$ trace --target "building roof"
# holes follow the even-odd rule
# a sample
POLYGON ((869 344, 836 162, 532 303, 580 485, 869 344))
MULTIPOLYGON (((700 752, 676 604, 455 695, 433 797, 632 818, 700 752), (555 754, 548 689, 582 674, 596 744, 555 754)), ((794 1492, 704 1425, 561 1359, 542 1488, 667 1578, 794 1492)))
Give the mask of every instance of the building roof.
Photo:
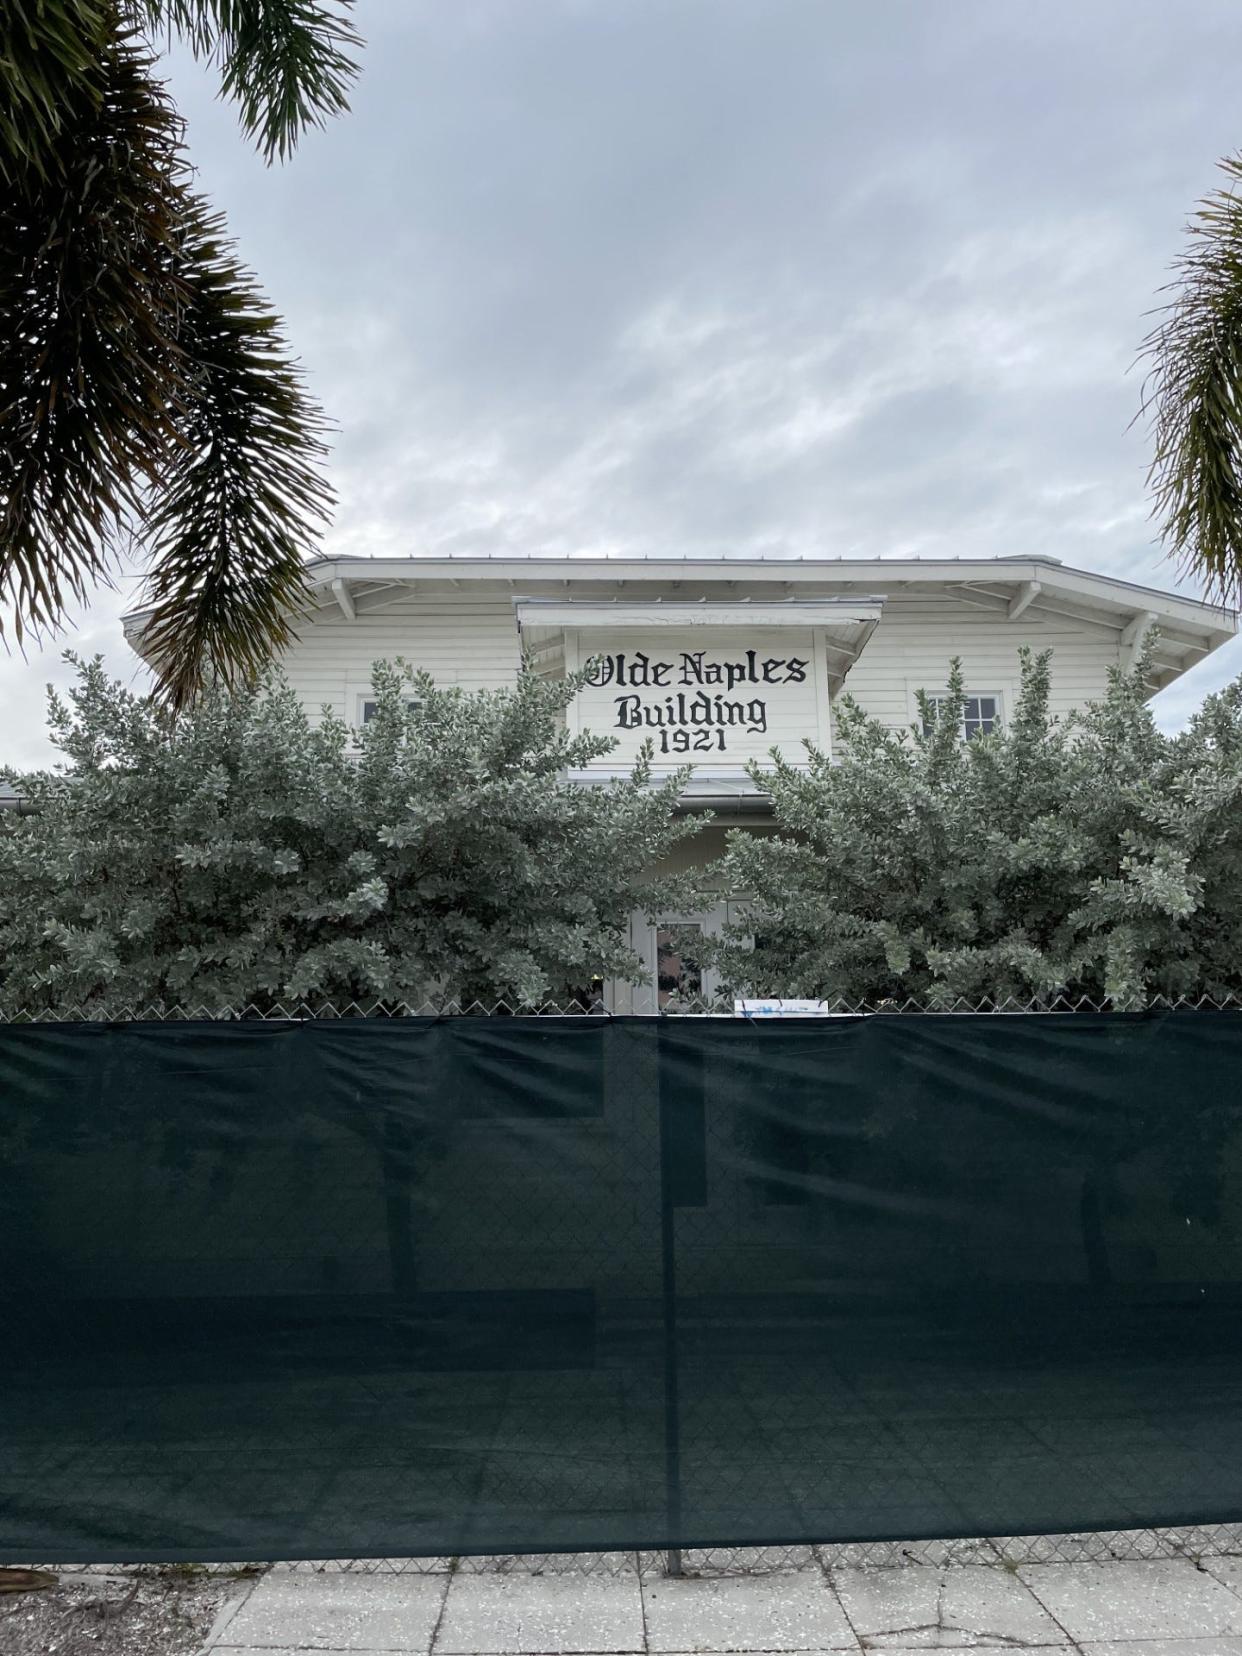
MULTIPOLYGON (((1236 634, 1239 614, 1232 609, 1108 575, 1073 568, 1048 555, 921 559, 648 557, 644 558, 470 556, 390 558, 322 556, 307 564, 312 610, 336 610, 352 620, 400 586, 458 586, 482 582, 500 585, 513 597, 565 594, 566 588, 613 588, 618 596, 639 599, 641 587, 660 584, 675 596, 686 587, 717 589, 712 596, 726 600, 738 586, 764 587, 769 597, 793 596, 808 586, 845 597, 880 599, 913 590, 938 592, 1013 621, 1029 612, 1067 616, 1112 630, 1129 660, 1135 658, 1149 629, 1160 633, 1154 665, 1155 687, 1162 687, 1236 634)), ((140 652, 143 610, 125 617, 126 636, 140 652)))

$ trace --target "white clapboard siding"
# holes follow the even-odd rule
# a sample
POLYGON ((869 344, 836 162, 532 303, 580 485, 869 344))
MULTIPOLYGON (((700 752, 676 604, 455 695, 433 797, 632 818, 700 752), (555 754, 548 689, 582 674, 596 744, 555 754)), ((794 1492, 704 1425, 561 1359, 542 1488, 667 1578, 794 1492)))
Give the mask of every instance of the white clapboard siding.
POLYGON ((895 595, 887 601, 881 622, 847 677, 845 688, 866 712, 895 728, 904 728, 917 719, 916 690, 920 687, 933 694, 943 691, 952 657, 961 658, 967 692, 1001 695, 1004 716, 1010 714, 1020 680, 1019 648, 1052 649, 1050 706, 1053 713, 1062 716, 1105 693, 1108 669, 1119 661, 1119 629, 1045 612, 1031 605, 1017 621, 949 599, 895 595))
MULTIPOLYGON (((1019 647, 1052 648, 1052 708, 1062 716, 1105 692, 1108 668, 1119 661, 1119 628, 1060 616, 1033 604, 1013 623, 997 610, 977 608, 951 594, 896 593, 887 599, 881 619, 844 683, 866 711, 899 729, 916 719, 915 690, 942 691, 952 656, 962 657, 968 691, 1001 696, 1004 715, 1011 711, 1019 680, 1019 647)), ((452 591, 416 589, 359 600, 356 620, 329 606, 299 621, 297 639, 281 657, 282 670, 314 719, 325 704, 352 724, 369 686, 372 661, 399 657, 430 672, 438 682, 471 690, 499 688, 512 683, 520 658, 511 589, 474 583, 452 591)), ((809 693, 769 697, 770 733, 748 744, 742 759, 775 743, 797 759, 801 736, 827 736, 809 693)), ((610 697, 586 694, 582 723, 608 730, 615 721, 610 697)), ((816 652, 815 695, 821 702, 826 695, 822 658, 816 652)), ((780 655, 793 647, 788 633, 781 647, 772 639, 772 653, 780 655)))
POLYGON ((402 658, 414 668, 428 670, 439 683, 472 690, 501 688, 512 683, 520 662, 519 643, 508 592, 408 595, 371 611, 361 605, 353 622, 332 608, 300 621, 298 639, 282 656, 280 665, 288 681, 316 720, 325 704, 350 723, 358 722, 358 703, 370 688, 372 662, 402 658))

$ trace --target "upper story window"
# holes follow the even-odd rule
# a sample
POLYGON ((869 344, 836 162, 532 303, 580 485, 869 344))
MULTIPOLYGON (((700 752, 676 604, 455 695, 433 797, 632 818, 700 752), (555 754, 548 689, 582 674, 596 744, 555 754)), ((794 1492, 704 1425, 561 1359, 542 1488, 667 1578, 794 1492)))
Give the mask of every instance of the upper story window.
MULTIPOLYGON (((997 693, 971 693, 966 695, 963 703, 961 733, 964 739, 971 740, 977 735, 990 733, 1001 725, 1001 696, 997 693)), ((947 700, 945 696, 928 697, 929 704, 937 715, 947 700)), ((923 725, 924 735, 930 734, 931 728, 930 722, 925 720, 923 725)))
MULTIPOLYGON (((360 697, 358 705, 358 725, 362 726, 370 722, 378 713, 379 701, 372 697, 360 697)), ((407 708, 419 706, 419 697, 411 695, 402 698, 404 704, 407 708)))

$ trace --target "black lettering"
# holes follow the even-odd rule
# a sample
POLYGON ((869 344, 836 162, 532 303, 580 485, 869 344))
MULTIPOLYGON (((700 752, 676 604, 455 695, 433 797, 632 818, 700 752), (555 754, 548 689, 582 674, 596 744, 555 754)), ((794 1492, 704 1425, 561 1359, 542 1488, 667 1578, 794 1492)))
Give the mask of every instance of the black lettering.
MULTIPOLYGON (((686 686, 725 684, 729 690, 747 682, 768 685, 806 682, 810 661, 805 658, 767 658, 760 661, 755 650, 745 650, 745 659, 721 662, 706 660, 706 651, 682 652, 676 661, 654 661, 643 651, 593 657, 588 663, 588 682, 599 687, 610 683, 629 684, 640 690, 663 689, 676 682, 686 686)), ((760 698, 742 701, 697 687, 693 695, 678 690, 649 705, 639 693, 614 697, 616 727, 623 730, 672 727, 718 728, 718 745, 723 749, 723 729, 737 726, 762 735, 768 732, 767 701, 760 698)), ((694 743, 694 751, 711 751, 711 741, 694 743)))

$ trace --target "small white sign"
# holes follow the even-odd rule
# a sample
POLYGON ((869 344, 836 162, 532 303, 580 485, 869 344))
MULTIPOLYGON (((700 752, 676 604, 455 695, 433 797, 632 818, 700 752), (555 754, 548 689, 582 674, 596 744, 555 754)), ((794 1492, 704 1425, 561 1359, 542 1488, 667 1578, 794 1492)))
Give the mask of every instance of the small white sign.
POLYGON ((828 1003, 820 1000, 798 999, 734 999, 734 1015, 751 1018, 786 1017, 821 1017, 833 1015, 828 1003))

